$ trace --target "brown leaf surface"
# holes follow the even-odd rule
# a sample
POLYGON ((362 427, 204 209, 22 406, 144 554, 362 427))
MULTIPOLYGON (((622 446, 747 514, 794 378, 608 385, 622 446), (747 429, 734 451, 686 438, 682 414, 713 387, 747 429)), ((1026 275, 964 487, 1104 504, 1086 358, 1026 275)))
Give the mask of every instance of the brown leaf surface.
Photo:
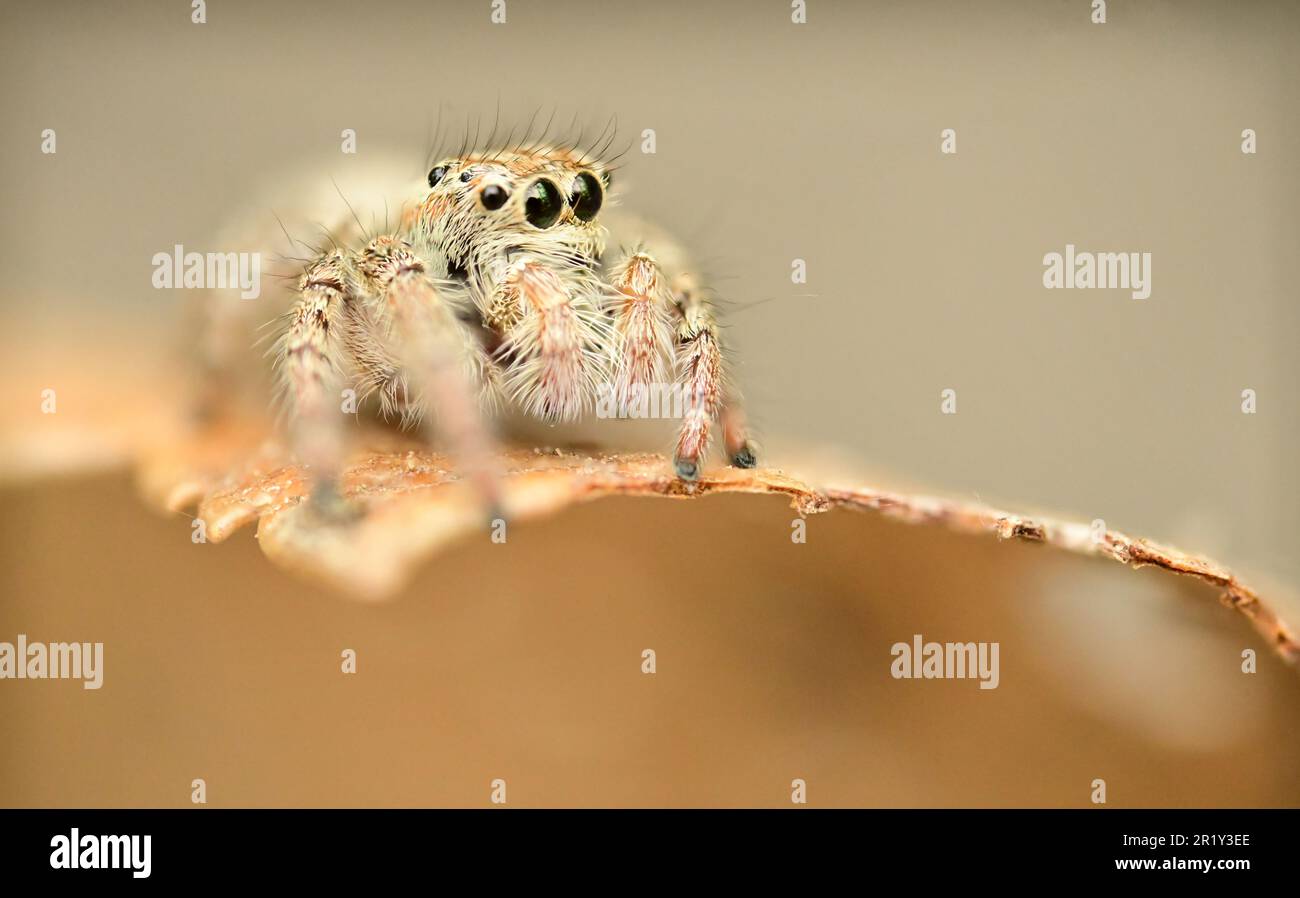
MULTIPOLYGON (((360 512, 346 523, 323 519, 304 500, 308 486, 304 473, 275 440, 258 441, 258 428, 227 427, 150 455, 138 470, 142 490, 155 506, 174 512, 196 505, 210 541, 220 542, 245 525, 257 522, 257 537, 266 556, 286 568, 362 598, 379 600, 399 590, 422 563, 459 538, 489 536, 491 523, 448 457, 386 431, 367 432, 366 449, 355 456, 342 481, 342 491, 360 512)), ((947 499, 890 492, 868 487, 820 487, 776 469, 711 468, 692 487, 671 476, 668 461, 658 454, 516 449, 501 454, 503 510, 509 525, 556 513, 575 503, 616 495, 696 499, 715 493, 781 494, 801 516, 840 508, 876 512, 904 522, 1042 543, 1075 553, 1100 556, 1134 567, 1151 566, 1201 579, 1221 589, 1221 602, 1243 614, 1282 658, 1293 665, 1300 657, 1300 645, 1292 631, 1256 593, 1216 562, 1112 530, 1096 539, 1088 525, 1016 514, 947 499)))

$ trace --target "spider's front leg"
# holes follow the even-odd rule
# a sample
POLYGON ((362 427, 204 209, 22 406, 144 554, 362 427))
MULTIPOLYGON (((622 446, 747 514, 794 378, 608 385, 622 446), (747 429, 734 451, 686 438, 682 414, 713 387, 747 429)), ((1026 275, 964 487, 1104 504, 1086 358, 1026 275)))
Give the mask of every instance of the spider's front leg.
POLYGON ((481 413, 481 406, 493 404, 500 374, 484 352, 475 335, 460 321, 428 271, 428 266, 405 241, 391 235, 374 238, 361 255, 359 266, 368 297, 374 305, 369 320, 386 324, 391 332, 374 334, 370 344, 388 345, 419 410, 436 414, 436 428, 446 440, 456 458, 463 477, 472 485, 494 519, 502 514, 495 444, 481 413))
POLYGON ((742 469, 756 466, 754 443, 748 438, 739 399, 728 380, 715 317, 690 274, 680 274, 669 284, 653 257, 638 251, 616 270, 613 283, 621 298, 614 322, 616 369, 615 392, 620 402, 627 401, 637 387, 649 390, 662 380, 663 357, 674 350, 678 387, 682 392, 684 414, 674 453, 674 470, 681 479, 691 481, 697 479, 710 442, 712 421, 721 419, 725 449, 731 464, 742 469))
POLYGON ((342 505, 336 486, 344 455, 343 414, 339 405, 345 370, 352 366, 344 337, 356 292, 355 275, 349 259, 337 249, 309 264, 298 284, 299 298, 289 315, 289 325, 277 346, 285 399, 291 419, 291 439, 298 458, 309 467, 313 481, 313 504, 330 514, 341 513, 342 505))

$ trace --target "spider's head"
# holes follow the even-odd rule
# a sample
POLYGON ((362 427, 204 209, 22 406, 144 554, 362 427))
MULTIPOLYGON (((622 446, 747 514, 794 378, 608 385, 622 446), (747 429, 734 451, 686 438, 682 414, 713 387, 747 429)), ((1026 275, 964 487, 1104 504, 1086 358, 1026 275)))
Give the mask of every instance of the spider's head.
POLYGON ((497 258, 520 252, 567 256, 581 262, 595 262, 603 251, 604 231, 597 216, 607 201, 609 174, 600 166, 562 149, 546 149, 538 151, 479 154, 440 161, 427 174, 430 192, 418 210, 423 226, 449 257, 464 265, 487 265, 497 258))

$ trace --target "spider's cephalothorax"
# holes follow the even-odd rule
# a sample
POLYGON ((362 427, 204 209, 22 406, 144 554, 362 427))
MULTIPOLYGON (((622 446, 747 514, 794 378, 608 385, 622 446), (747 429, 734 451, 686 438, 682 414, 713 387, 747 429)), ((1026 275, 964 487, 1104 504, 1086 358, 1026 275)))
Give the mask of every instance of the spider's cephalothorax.
MULTIPOLYGON (((750 468, 756 461, 725 372, 715 319, 691 272, 663 265, 643 248, 612 262, 605 257, 606 230, 600 212, 609 205, 610 176, 604 167, 569 149, 544 148, 464 155, 438 162, 428 173, 427 192, 405 210, 397 232, 373 238, 357 251, 331 249, 308 264, 298 283, 298 299, 278 348, 298 454, 326 481, 338 470, 343 446, 336 398, 349 384, 378 395, 384 412, 400 409, 412 420, 429 411, 484 491, 495 490, 483 461, 492 451, 481 413, 503 399, 544 420, 574 420, 589 410, 603 389, 625 404, 649 390, 672 386, 685 398, 674 458, 677 477, 696 480, 708 448, 712 421, 721 417, 726 451, 732 464, 750 468)), ((673 247, 663 247, 663 258, 680 257, 673 247)))

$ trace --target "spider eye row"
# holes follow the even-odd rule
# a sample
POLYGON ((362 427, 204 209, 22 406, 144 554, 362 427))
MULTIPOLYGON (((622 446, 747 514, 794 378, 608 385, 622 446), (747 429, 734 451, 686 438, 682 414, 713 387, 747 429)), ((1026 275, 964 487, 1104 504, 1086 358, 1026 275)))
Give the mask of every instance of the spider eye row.
MULTIPOLYGON (((529 224, 540 229, 550 228, 562 215, 566 200, 556 183, 548 178, 539 178, 531 183, 527 189, 524 205, 525 217, 529 224)), ((576 218, 588 223, 597 215, 603 203, 604 191, 599 180, 589 172, 582 172, 576 177, 566 203, 571 207, 576 218)), ((496 211, 504 206, 510 195, 509 189, 497 184, 488 184, 479 193, 479 201, 487 211, 496 211)), ((429 172, 428 181, 430 187, 434 187, 444 179, 450 170, 450 166, 438 165, 429 172)), ((461 175, 461 181, 470 181, 471 174, 468 170, 461 175)))

